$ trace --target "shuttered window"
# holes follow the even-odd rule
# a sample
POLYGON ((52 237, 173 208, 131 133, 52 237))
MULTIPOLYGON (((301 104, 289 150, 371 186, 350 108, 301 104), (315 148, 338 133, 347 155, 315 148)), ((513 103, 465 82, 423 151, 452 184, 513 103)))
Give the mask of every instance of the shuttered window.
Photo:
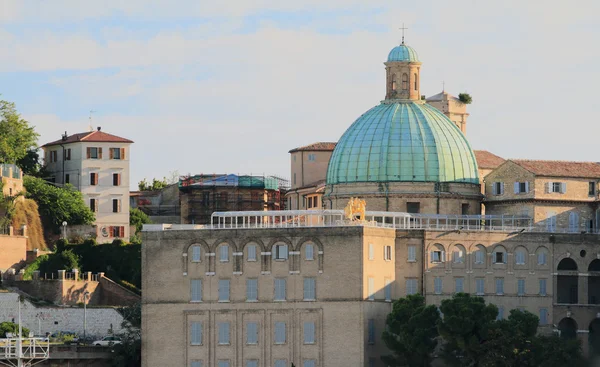
POLYGON ((246 327, 246 344, 258 344, 258 323, 254 322, 249 322, 246 327))
POLYGON ((417 280, 415 279, 407 279, 406 282, 406 291, 407 295, 417 294, 417 280))
POLYGON ((200 322, 192 322, 191 325, 191 333, 190 337, 191 341, 191 345, 202 345, 202 334, 203 330, 202 325, 200 322))
POLYGON ((219 281, 218 296, 218 301, 221 302, 226 302, 230 300, 230 280, 228 279, 220 279, 219 281))
POLYGON ((434 293, 437 294, 441 294, 442 292, 442 286, 443 282, 441 277, 435 277, 434 280, 434 293))
POLYGON ((539 318, 540 322, 539 320, 540 325, 547 325, 548 323, 548 310, 545 308, 541 308, 540 311, 539 318))
POLYGON ((370 277, 369 276, 367 285, 368 299, 370 300, 374 300, 375 296, 375 291, 374 278, 370 277))
POLYGON ((460 277, 456 278, 455 279, 455 291, 456 293, 460 293, 464 292, 464 278, 460 277))
POLYGON ((218 344, 220 344, 225 345, 230 344, 230 323, 228 322, 220 322, 218 325, 218 344))
POLYGON ((416 261, 416 247, 414 246, 408 246, 408 260, 409 262, 413 262, 416 261))
POLYGON ((121 212, 121 200, 119 199, 114 199, 112 200, 113 208, 113 213, 117 213, 121 212))
POLYGON ((525 295, 525 279, 518 279, 517 282, 517 293, 520 297, 521 296, 525 295))
POLYGON ((200 279, 192 279, 190 282, 191 301, 194 302, 198 302, 202 301, 202 280, 200 279))
POLYGON ((475 252, 475 263, 478 264, 483 264, 484 262, 484 251, 480 249, 475 252))
POLYGON ((304 278, 303 299, 306 300, 315 300, 316 298, 316 279, 311 277, 312 278, 304 278))
POLYGON ((370 344, 374 344, 375 342, 375 320, 373 319, 368 319, 368 343, 370 344))
POLYGON ((278 301, 282 301, 286 300, 286 279, 282 278, 276 278, 274 281, 274 300, 278 301))
POLYGON ((249 301, 257 301, 258 299, 258 280, 256 279, 247 279, 246 282, 246 300, 249 301))
POLYGON ((477 278, 476 281, 476 294, 479 295, 484 295, 485 293, 485 280, 482 278, 477 278))
POLYGON ((229 246, 227 245, 221 245, 219 248, 219 257, 221 262, 225 262, 229 261, 229 246))
POLYGON ((539 295, 541 296, 545 296, 547 295, 546 291, 546 287, 547 283, 546 279, 539 279, 539 295))
POLYGON ((385 298, 386 301, 391 301, 392 295, 391 279, 385 279, 385 284, 384 288, 385 298))
POLYGON ((496 294, 499 295, 503 295, 504 293, 504 279, 502 278, 496 278, 495 282, 496 284, 496 294))
POLYGON ((192 246, 192 262, 201 262, 201 247, 199 246, 192 246))
POLYGON ((275 344, 285 344, 286 342, 286 323, 284 322, 275 322, 274 335, 275 344))
POLYGON ((192 361, 191 363, 191 367, 203 367, 203 362, 200 360, 195 360, 197 361, 192 361))
POLYGON ((257 257, 257 246, 255 245, 248 245, 247 248, 247 260, 250 261, 256 261, 257 257))
POLYGON ((314 344, 315 342, 315 323, 313 322, 304 322, 303 329, 304 340, 304 344, 314 344))
POLYGON ((314 260, 314 246, 311 244, 306 244, 305 247, 305 259, 308 260, 314 260))

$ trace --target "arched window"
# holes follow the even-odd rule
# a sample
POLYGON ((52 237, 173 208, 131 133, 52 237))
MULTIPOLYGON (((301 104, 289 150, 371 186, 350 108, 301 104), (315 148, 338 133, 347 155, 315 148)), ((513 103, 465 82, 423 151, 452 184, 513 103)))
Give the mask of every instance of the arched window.
POLYGON ((418 76, 416 72, 414 75, 414 90, 418 90, 418 76))
POLYGON ((494 264, 506 264, 507 262, 507 254, 506 250, 503 246, 499 245, 494 248, 493 258, 492 260, 494 264))
POLYGON ((527 255, 527 250, 523 247, 518 247, 515 252, 515 264, 518 265, 526 265, 527 255))
POLYGON ((408 84, 408 76, 405 72, 402 76, 402 90, 408 90, 409 85, 408 84))
POLYGON ((455 245, 453 249, 452 254, 453 263, 457 264, 461 264, 464 263, 465 257, 465 250, 463 246, 461 245, 455 245))
POLYGON ((539 266, 544 266, 548 264, 548 251, 545 247, 541 247, 536 250, 537 264, 539 266))
POLYGON ((314 260, 314 245, 311 243, 309 243, 305 245, 305 259, 308 260, 314 260))
POLYGON ((391 85, 392 91, 396 91, 397 87, 397 83, 396 76, 394 73, 392 76, 392 87, 391 85))
POLYGON ((477 245, 475 249, 474 262, 474 264, 481 264, 479 265, 485 264, 485 258, 486 252, 485 247, 481 245, 477 245))

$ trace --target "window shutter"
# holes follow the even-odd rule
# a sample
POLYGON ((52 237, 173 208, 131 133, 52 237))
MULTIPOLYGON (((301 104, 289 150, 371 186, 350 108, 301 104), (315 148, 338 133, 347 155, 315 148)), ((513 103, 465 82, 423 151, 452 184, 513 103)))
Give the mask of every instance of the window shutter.
POLYGON ((121 210, 121 201, 119 198, 117 201, 117 212, 119 212, 120 214, 121 210))
POLYGON ((114 158, 113 149, 111 148, 109 148, 109 159, 113 159, 114 158))
POLYGON ((100 146, 98 149, 98 159, 102 159, 102 149, 100 146))
POLYGON ((562 194, 566 193, 567 187, 567 183, 561 183, 561 193, 564 193, 562 194))
POLYGON ((548 182, 545 184, 546 188, 545 192, 547 193, 551 193, 552 191, 552 182, 548 182))
POLYGON ((445 251, 441 251, 441 257, 440 261, 443 262, 445 262, 446 258, 445 255, 445 251))
POLYGON ((501 190, 500 195, 503 195, 505 191, 505 183, 503 183, 505 182, 501 183, 501 190))
POLYGON ((514 193, 517 194, 519 193, 519 182, 515 182, 514 185, 514 193))
POLYGON ((109 236, 112 237, 114 236, 114 228, 113 226, 109 226, 109 236))
POLYGON ((497 188, 497 182, 493 182, 492 185, 492 194, 494 195, 498 195, 497 188))
POLYGON ((87 148, 87 159, 90 159, 91 157, 91 147, 87 147, 86 150, 87 148))
POLYGON ((95 185, 98 185, 99 178, 99 174, 97 172, 94 176, 95 185))
POLYGON ((117 182, 120 187, 121 183, 121 174, 119 173, 117 177, 118 177, 118 178, 117 182))
POLYGON ((121 160, 125 160, 125 148, 122 148, 120 149, 121 153, 121 160))
POLYGON ((525 192, 528 193, 529 193, 529 182, 525 182, 525 192))
POLYGON ((433 263, 434 261, 434 251, 431 251, 430 254, 430 262, 433 263))
POLYGON ((123 238, 124 236, 124 228, 125 228, 124 226, 120 226, 119 229, 119 237, 123 238))

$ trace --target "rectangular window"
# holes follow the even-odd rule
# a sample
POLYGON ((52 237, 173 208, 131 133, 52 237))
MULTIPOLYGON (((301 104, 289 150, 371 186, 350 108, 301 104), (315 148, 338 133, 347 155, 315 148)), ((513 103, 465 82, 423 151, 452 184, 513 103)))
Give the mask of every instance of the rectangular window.
POLYGON ((201 260, 201 247, 199 246, 193 246, 192 249, 192 262, 200 262, 201 260))
POLYGON ((191 325, 191 336, 190 334, 191 341, 191 345, 202 345, 202 324, 199 322, 192 322, 191 325))
POLYGON ((303 362, 303 367, 316 367, 316 360, 312 359, 305 359, 303 362))
POLYGON ((475 263, 478 264, 483 264, 484 262, 484 251, 482 250, 477 250, 475 253, 475 263))
POLYGON ((416 260, 416 246, 408 246, 408 261, 411 262, 415 262, 416 260))
POLYGON ((407 202, 407 213, 416 214, 420 213, 420 203, 418 202, 407 202))
POLYGON ((279 301, 285 301, 286 299, 286 279, 282 278, 276 278, 274 281, 274 300, 279 301))
POLYGON ((385 246, 384 249, 384 260, 389 261, 393 260, 392 259, 392 250, 391 246, 385 246))
POLYGON ((434 280, 434 293, 437 294, 442 294, 443 285, 443 281, 441 277, 435 277, 434 280))
POLYGON ((274 258, 277 260, 284 260, 288 259, 288 246, 286 245, 275 245, 274 250, 274 258))
POLYGON ((218 325, 218 344, 222 345, 226 345, 230 344, 230 323, 228 322, 220 322, 218 325))
POLYGON ((546 279, 539 279, 539 295, 541 296, 545 296, 547 295, 546 290, 546 279))
POLYGON ((285 344, 286 342, 286 323, 284 322, 275 322, 275 334, 274 336, 275 344, 285 344))
POLYGON ((375 367, 376 363, 376 359, 372 357, 370 357, 368 361, 368 367, 375 367))
POLYGON ((113 173, 113 186, 120 186, 121 182, 121 174, 117 173, 113 173))
POLYGON ((110 153, 111 159, 119 160, 122 159, 121 156, 121 149, 119 148, 110 148, 110 153))
POLYGON ((191 363, 191 367, 203 367, 202 362, 201 360, 195 360, 197 361, 192 361, 191 363))
POLYGON ((385 279, 385 288, 384 286, 385 300, 387 301, 391 301, 392 295, 391 280, 389 279, 385 279))
POLYGON ((65 174, 65 184, 69 184, 70 182, 70 174, 65 174))
POLYGON ((453 251, 452 256, 453 254, 453 262, 456 263, 464 263, 464 254, 463 250, 455 248, 453 251))
POLYGON ((524 193, 528 193, 529 191, 529 182, 515 182, 514 185, 514 192, 515 194, 524 193))
POLYGON ((274 367, 288 367, 287 364, 287 360, 283 359, 276 359, 275 362, 274 367))
POLYGON ((500 251, 496 252, 495 253, 495 264, 502 264, 506 263, 505 254, 504 252, 500 251))
POLYGON ((92 198, 90 200, 90 208, 92 212, 97 212, 98 210, 98 199, 92 198))
POLYGON ((90 172, 90 185, 94 186, 97 185, 98 185, 98 173, 96 173, 92 172, 91 174, 90 172))
POLYGON ((228 360, 219 360, 218 363, 218 367, 230 367, 230 361, 228 360))
POLYGON ((113 209, 113 213, 119 213, 121 210, 121 203, 120 199, 113 199, 112 202, 113 209))
POLYGON ((374 344, 375 342, 375 334, 376 336, 375 329, 375 320, 373 319, 368 319, 368 343, 370 344, 374 344))
POLYGON ((258 344, 258 323, 254 322, 248 322, 246 328, 246 344, 258 344))
POLYGON ((485 293, 485 280, 482 278, 476 278, 476 294, 479 295, 484 295, 485 293))
POLYGON ((218 301, 221 302, 228 302, 230 299, 230 280, 228 279, 220 279, 219 281, 218 296, 218 301))
POLYGON ((310 300, 315 300, 316 298, 316 278, 304 278, 304 285, 303 294, 304 292, 303 298, 305 301, 310 300))
POLYGON ((525 252, 521 250, 517 250, 519 251, 516 251, 516 257, 515 261, 517 265, 524 265, 526 256, 525 252))
POLYGON ((368 300, 374 300, 375 296, 374 291, 375 293, 374 278, 370 277, 368 279, 368 291, 367 289, 368 296, 368 300))
POLYGON ((247 279, 246 282, 246 300, 249 301, 257 301, 258 299, 258 280, 256 279, 247 279))
POLYGON ((547 325, 548 323, 548 310, 545 308, 541 308, 539 312, 539 324, 542 325, 547 325))
POLYGON ((497 314, 496 320, 503 320, 504 318, 504 308, 502 307, 498 307, 498 316, 497 314))
POLYGON ((444 251, 440 251, 436 250, 431 252, 431 263, 440 263, 444 261, 445 254, 444 251))
POLYGON ((469 213, 469 204, 467 203, 463 203, 461 206, 461 214, 464 215, 468 215, 469 213))
POLYGON ((258 367, 258 360, 246 360, 246 362, 245 367, 258 367))
POLYGON ((314 154, 308 154, 308 161, 315 161, 316 159, 316 155, 314 154))
POLYGON ((111 227, 112 236, 115 237, 124 237, 124 227, 122 226, 111 226, 110 229, 111 227))
POLYGON ((548 212, 547 215, 546 223, 548 232, 555 232, 556 228, 556 213, 554 212, 548 212))
POLYGON ((518 279, 517 282, 517 291, 518 296, 522 296, 525 295, 525 279, 518 279))
POLYGON ((374 246, 373 244, 369 244, 369 250, 368 248, 369 253, 368 254, 369 260, 374 260, 374 246))
POLYGON ((464 292, 464 278, 460 277, 456 277, 458 278, 455 278, 455 293, 460 293, 464 292))
POLYGON ((552 182, 551 185, 551 192, 554 193, 561 193, 562 186, 560 182, 552 182))
POLYGON ((504 193, 504 184, 501 182, 493 182, 492 185, 492 194, 495 195, 503 195, 504 193))
POLYGON ((595 196, 596 194, 596 182, 589 182, 589 188, 588 195, 591 196, 595 196))
POLYGON ((496 284, 496 294, 499 295, 503 295, 504 293, 504 278, 496 278, 495 282, 496 284))
POLYGON ((247 260, 250 261, 256 261, 257 259, 257 246, 255 245, 248 245, 247 248, 247 260))
POLYGON ((191 301, 194 302, 198 302, 202 301, 202 280, 200 279, 192 279, 190 282, 190 287, 191 287, 190 291, 191 295, 191 301))
POLYGON ((304 330, 303 328, 304 334, 304 344, 314 344, 315 342, 315 323, 313 322, 304 322, 304 330))
POLYGON ((92 147, 88 148, 88 158, 93 159, 100 159, 100 153, 101 149, 96 147, 92 147))
POLYGON ((227 245, 221 245, 219 248, 219 257, 221 262, 228 262, 229 260, 229 246, 227 245))
POLYGON ((407 279, 406 282, 406 291, 407 295, 417 294, 417 280, 415 279, 407 279))
POLYGON ((306 244, 305 247, 305 259, 308 260, 314 260, 314 246, 311 244, 306 244))

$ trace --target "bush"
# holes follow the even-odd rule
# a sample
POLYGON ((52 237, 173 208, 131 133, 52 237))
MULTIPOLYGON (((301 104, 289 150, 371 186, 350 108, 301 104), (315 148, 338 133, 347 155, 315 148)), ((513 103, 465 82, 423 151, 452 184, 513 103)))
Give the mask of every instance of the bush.
POLYGON ((69 243, 70 242, 66 239, 60 239, 55 242, 55 251, 58 252, 62 252, 69 243))
POLYGON ((54 253, 47 255, 43 255, 39 257, 32 263, 26 267, 23 278, 25 280, 31 280, 33 276, 33 271, 39 271, 41 275, 55 273, 59 270, 63 270, 70 271, 74 269, 79 269, 79 258, 74 252, 69 249, 66 249, 61 252, 54 253))
MULTIPOLYGON (((18 324, 11 322, 3 322, 1 323, 0 324, 0 337, 5 338, 7 338, 6 333, 12 333, 17 336, 19 328, 19 324, 18 324)), ((23 327, 22 330, 22 335, 23 337, 27 337, 31 331, 27 328, 23 327)))
POLYGON ((459 94, 459 98, 460 102, 464 103, 465 104, 471 104, 472 102, 472 98, 469 93, 464 92, 466 93, 461 93, 459 94))

